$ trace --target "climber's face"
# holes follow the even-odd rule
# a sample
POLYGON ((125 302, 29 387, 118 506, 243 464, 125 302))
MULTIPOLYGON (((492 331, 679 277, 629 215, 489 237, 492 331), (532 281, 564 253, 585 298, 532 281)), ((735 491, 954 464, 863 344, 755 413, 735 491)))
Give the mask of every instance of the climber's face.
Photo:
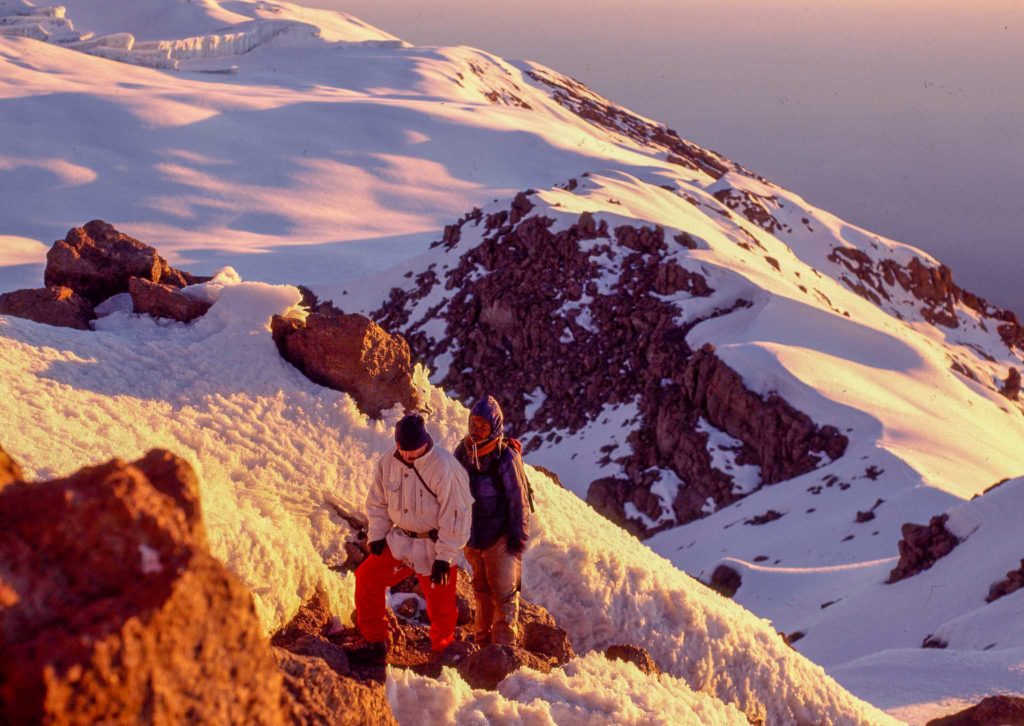
POLYGON ((470 436, 475 443, 479 443, 484 441, 491 435, 491 427, 489 422, 485 419, 479 416, 471 415, 469 419, 469 432, 470 436))

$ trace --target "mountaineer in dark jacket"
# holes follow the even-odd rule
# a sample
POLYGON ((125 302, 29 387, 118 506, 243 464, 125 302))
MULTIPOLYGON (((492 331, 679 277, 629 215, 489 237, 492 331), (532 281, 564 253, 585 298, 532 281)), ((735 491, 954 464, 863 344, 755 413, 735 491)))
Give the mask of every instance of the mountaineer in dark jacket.
POLYGON ((465 554, 473 572, 472 583, 476 601, 475 639, 478 644, 514 644, 519 634, 518 621, 521 559, 529 538, 529 487, 517 443, 503 436, 503 413, 494 397, 487 396, 472 408, 469 420, 469 434, 456 448, 454 456, 468 471, 473 498, 471 531, 465 554))

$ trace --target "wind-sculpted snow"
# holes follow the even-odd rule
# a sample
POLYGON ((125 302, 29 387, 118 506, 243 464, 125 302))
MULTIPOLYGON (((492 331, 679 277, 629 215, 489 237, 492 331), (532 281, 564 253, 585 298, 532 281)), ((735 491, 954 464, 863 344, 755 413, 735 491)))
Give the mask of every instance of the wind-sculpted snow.
POLYGON ((392 670, 389 675, 388 692, 397 719, 402 723, 556 723, 560 726, 586 726, 597 723, 610 723, 639 726, 654 723, 746 726, 749 722, 741 711, 704 693, 692 690, 685 680, 668 676, 646 676, 630 663, 606 660, 600 653, 592 653, 548 674, 522 669, 500 684, 496 693, 472 690, 453 669, 446 669, 438 681, 411 672, 392 670))

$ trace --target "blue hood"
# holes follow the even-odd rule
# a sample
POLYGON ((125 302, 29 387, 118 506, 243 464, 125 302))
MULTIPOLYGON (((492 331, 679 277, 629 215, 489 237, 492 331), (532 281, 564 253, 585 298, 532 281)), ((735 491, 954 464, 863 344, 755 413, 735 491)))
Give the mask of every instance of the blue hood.
POLYGON ((496 399, 492 396, 488 395, 473 406, 470 413, 474 416, 478 416, 488 421, 491 427, 491 433, 487 441, 491 441, 503 434, 503 413, 496 399))

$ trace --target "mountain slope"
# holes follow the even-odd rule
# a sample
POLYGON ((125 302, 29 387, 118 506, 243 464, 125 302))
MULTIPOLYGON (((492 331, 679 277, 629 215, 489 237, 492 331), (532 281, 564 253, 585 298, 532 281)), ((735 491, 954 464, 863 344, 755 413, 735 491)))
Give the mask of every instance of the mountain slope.
MULTIPOLYGON (((540 65, 509 62, 472 48, 415 48, 353 18, 281 2, 119 3, 68 2, 63 12, 38 3, 4 1, 0 9, 0 175, 7 203, 0 210, 0 291, 39 284, 48 243, 85 220, 100 217, 160 248, 171 262, 205 274, 230 263, 247 279, 307 286, 344 309, 374 312, 407 335, 437 384, 468 403, 486 390, 499 392, 531 461, 555 472, 565 486, 638 534, 677 567, 708 581, 721 564, 741 576, 736 600, 787 633, 806 633, 795 645, 840 674, 892 647, 912 648, 937 631, 973 650, 1001 642, 1001 667, 1012 672, 1015 619, 991 616, 1015 605, 1019 591, 989 605, 976 601, 984 579, 1014 569, 1021 543, 1014 532, 960 597, 918 621, 908 603, 931 592, 933 573, 885 586, 905 522, 924 523, 1024 468, 1018 454, 1024 431, 1018 391, 1024 333, 1014 317, 956 286, 948 269, 921 251, 850 225, 736 164, 540 65), (876 601, 893 612, 890 630, 872 630, 869 616, 876 601)), ((185 448, 208 485, 216 551, 255 589, 265 624, 282 622, 314 583, 326 583, 336 610, 346 610, 350 593, 332 571, 348 530, 323 501, 361 506, 357 484, 334 491, 335 480, 356 481, 386 437, 339 395, 324 393, 275 359, 257 372, 249 364, 268 355, 264 317, 295 302, 293 290, 242 287, 191 329, 111 316, 80 337, 6 320, 5 394, 34 403, 5 413, 4 428, 19 431, 11 449, 39 477, 93 460, 99 431, 107 457, 161 446, 185 448), (246 372, 243 382, 223 378, 222 367, 246 372), (349 432, 324 446, 323 430, 349 432), (294 420, 302 434, 279 437, 294 420), (45 427, 25 427, 42 410, 45 427)), ((430 398, 446 441, 461 424, 462 409, 435 389, 430 398)), ((926 658, 905 658, 935 700, 951 695, 950 684, 922 676, 926 658)), ((952 556, 982 558, 969 539, 932 569, 944 574, 952 556)), ((635 563, 650 551, 622 537, 635 563)), ((675 675, 685 673, 697 651, 684 654, 675 675)))

